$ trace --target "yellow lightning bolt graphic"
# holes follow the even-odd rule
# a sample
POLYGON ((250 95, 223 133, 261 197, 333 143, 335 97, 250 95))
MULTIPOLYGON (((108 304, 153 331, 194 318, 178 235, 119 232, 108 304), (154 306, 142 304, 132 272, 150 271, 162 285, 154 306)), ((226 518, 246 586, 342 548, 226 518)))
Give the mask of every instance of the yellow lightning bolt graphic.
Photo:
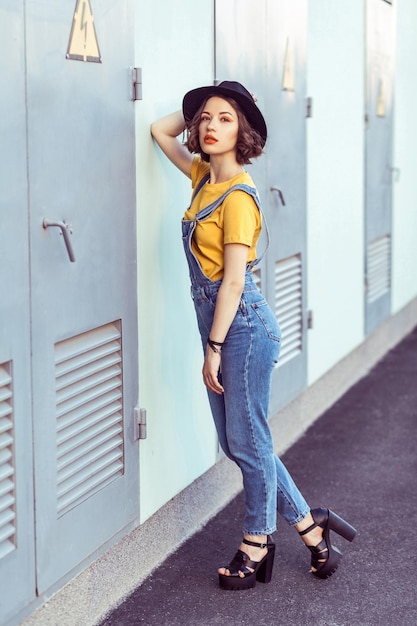
POLYGON ((86 48, 87 44, 87 35, 88 23, 85 19, 86 6, 86 2, 83 2, 81 19, 80 28, 82 32, 84 29, 84 48, 86 48))

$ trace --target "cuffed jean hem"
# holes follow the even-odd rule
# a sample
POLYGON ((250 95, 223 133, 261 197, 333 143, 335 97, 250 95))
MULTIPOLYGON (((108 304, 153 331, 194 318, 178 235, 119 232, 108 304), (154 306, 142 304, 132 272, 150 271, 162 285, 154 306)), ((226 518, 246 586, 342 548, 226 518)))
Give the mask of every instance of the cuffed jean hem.
MULTIPOLYGON (((251 535, 255 536, 270 535, 274 533, 277 529, 276 525, 275 527, 261 531, 255 531, 243 529, 243 534, 251 535)), ((293 527, 304 520, 311 511, 309 507, 305 513, 300 513, 297 518, 296 518, 287 524, 291 527, 293 527)))
POLYGON ((296 519, 290 522, 288 522, 290 527, 292 527, 304 520, 311 511, 311 510, 309 507, 305 514, 300 514, 296 519))
POLYGON ((261 536, 266 535, 270 535, 276 531, 276 525, 275 527, 271 529, 267 529, 264 531, 254 531, 242 529, 244 530, 242 531, 244 535, 261 536))

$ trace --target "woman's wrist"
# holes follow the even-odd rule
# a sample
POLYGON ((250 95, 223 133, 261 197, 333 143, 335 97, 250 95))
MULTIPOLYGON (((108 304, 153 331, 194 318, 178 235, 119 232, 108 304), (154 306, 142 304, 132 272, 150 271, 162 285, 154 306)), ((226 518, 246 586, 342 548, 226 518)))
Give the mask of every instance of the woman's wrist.
POLYGON ((224 342, 218 342, 213 340, 209 337, 207 341, 207 345, 211 348, 212 351, 218 354, 221 354, 221 351, 224 344, 224 342))

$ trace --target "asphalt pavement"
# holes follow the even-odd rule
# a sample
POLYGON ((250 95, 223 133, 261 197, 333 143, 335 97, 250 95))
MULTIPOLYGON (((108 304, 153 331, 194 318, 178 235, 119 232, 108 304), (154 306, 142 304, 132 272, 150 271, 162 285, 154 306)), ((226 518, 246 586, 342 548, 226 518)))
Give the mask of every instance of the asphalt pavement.
POLYGON ((281 520, 274 536, 277 546, 273 577, 270 585, 258 583, 254 589, 246 591, 224 591, 219 588, 216 569, 231 559, 239 543, 243 504, 242 493, 199 532, 187 541, 158 568, 102 622, 102 626, 204 626, 271 625, 298 626, 417 626, 417 327, 360 381, 312 425, 308 430, 282 457, 311 507, 323 506, 331 508, 357 528, 358 533, 352 544, 332 535, 344 556, 337 572, 325 581, 309 574, 309 553, 296 533, 281 520))

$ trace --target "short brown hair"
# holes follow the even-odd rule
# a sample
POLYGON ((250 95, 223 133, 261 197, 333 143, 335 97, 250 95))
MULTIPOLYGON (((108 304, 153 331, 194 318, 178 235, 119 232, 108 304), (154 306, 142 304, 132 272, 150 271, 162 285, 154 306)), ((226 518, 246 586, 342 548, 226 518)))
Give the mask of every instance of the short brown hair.
MULTIPOLYGON (((260 135, 249 123, 245 115, 237 103, 234 99, 222 97, 229 102, 236 111, 238 116, 238 134, 236 146, 236 158, 238 163, 242 165, 251 163, 251 159, 260 156, 263 151, 263 142, 260 135)), ((199 127, 201 120, 201 115, 205 108, 207 101, 213 96, 209 96, 201 105, 192 119, 187 123, 188 135, 187 140, 185 144, 191 153, 199 154, 204 161, 209 162, 211 157, 202 150, 199 140, 199 127)))

